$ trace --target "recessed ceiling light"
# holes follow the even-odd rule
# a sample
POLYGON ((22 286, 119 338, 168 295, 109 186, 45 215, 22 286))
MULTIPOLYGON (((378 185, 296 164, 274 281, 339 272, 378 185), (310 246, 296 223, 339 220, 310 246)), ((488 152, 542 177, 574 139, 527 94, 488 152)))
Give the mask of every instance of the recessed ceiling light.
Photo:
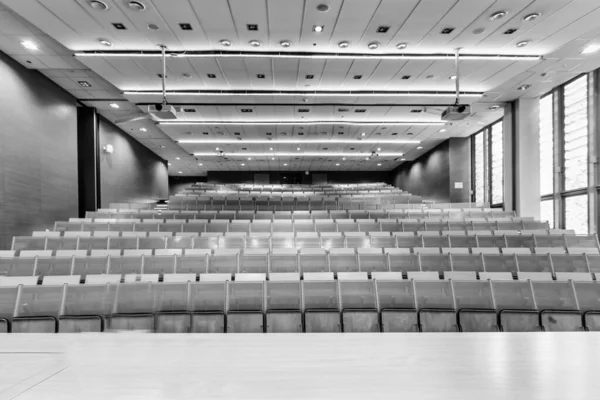
POLYGON ((223 40, 220 40, 220 44, 227 47, 231 45, 232 44, 230 40, 225 39, 221 39, 223 40))
POLYGON ((443 128, 438 131, 441 133, 443 133, 447 131, 447 129, 443 128))
POLYGON ((178 171, 179 175, 180 174, 184 173, 182 171, 178 171))
POLYGON ((273 158, 272 156, 272 160, 275 160, 274 156, 273 158))
POLYGON ((337 163, 334 165, 338 166, 341 164, 337 163))
POLYGON ((300 151, 302 149, 299 147, 297 147, 297 151, 300 151))
POLYGON ((317 25, 313 26, 313 31, 319 33, 323 31, 324 27, 325 26, 320 25, 317 25))
POLYGON ((526 84, 519 86, 517 89, 520 91, 524 91, 528 90, 531 86, 530 84, 526 84))
POLYGON ((128 7, 133 10, 138 11, 144 11, 146 7, 144 4, 138 1, 133 0, 128 2, 128 7))
POLYGON ((381 151, 381 148, 377 148, 377 151, 381 151))
POLYGON ((242 163, 239 165, 244 166, 245 166, 245 163, 242 163))
POLYGON ((379 43, 377 42, 372 42, 368 44, 368 48, 374 50, 372 49, 377 49, 379 47, 379 43))
POLYGON ((379 163, 378 162, 377 166, 381 166, 383 164, 379 163))
POLYGON ((326 4, 320 4, 316 7, 319 12, 327 12, 329 10, 329 6, 326 4))
POLYGON ((249 44, 254 47, 259 47, 261 44, 262 43, 258 40, 251 40, 250 39, 249 44))
POLYGON ((344 161, 347 159, 344 157, 341 159, 344 161))
POLYGON ((406 159, 404 158, 402 158, 401 161, 406 161, 406 159))
POLYGON ((117 109, 121 107, 116 103, 110 103, 109 106, 115 109, 117 109))
POLYGON ((448 78, 451 80, 456 80, 457 78, 457 76, 455 75, 453 75, 448 78))
POLYGON ((357 80, 362 78, 362 75, 354 75, 353 79, 356 79, 357 80))
POLYGON ((396 45, 397 49, 402 50, 407 48, 408 44, 406 43, 400 43, 396 45))
POLYGON ((532 21, 540 17, 543 14, 535 12, 537 13, 532 13, 527 15, 523 17, 523 21, 528 22, 532 21))
POLYGON ((273 148, 271 147, 268 149, 271 151, 273 151, 273 148))
POLYGON ((159 30, 159 26, 155 24, 151 23, 147 25, 148 29, 153 30, 159 30))
POLYGON ((283 166, 287 166, 289 164, 285 163, 284 162, 283 166))
POLYGON ((495 111, 493 110, 497 110, 501 107, 498 105, 493 105, 489 107, 489 110, 495 111))
POLYGON ((477 28, 472 31, 473 34, 478 35, 482 34, 485 30, 484 28, 477 28))
POLYGON ((507 14, 507 12, 505 11, 499 11, 495 12, 489 16, 489 20, 493 21, 498 20, 504 18, 507 14))
POLYGON ((280 40, 280 45, 285 48, 287 48, 291 46, 292 45, 291 41, 287 40, 282 40, 281 42, 280 40))
POLYGON ((38 50, 38 46, 32 41, 28 40, 25 40, 20 42, 23 47, 29 50, 38 50))
POLYGON ((108 5, 105 3, 101 1, 97 0, 93 0, 89 2, 90 7, 91 7, 96 10, 100 11, 104 11, 108 10, 108 5))
POLYGON ((112 25, 113 25, 115 29, 120 30, 127 30, 126 26, 122 23, 112 23, 112 25))
POLYGON ((523 41, 521 41, 516 44, 516 47, 520 47, 519 48, 527 46, 530 42, 527 40, 523 41))
POLYGON ((596 44, 592 44, 587 46, 582 50, 581 54, 590 54, 598 52, 600 49, 600 45, 596 44))
POLYGON ((418 146, 417 149, 419 150, 424 148, 422 146, 418 146))
POLYGON ((108 41, 110 40, 104 39, 98 39, 99 43, 103 45, 108 47, 112 46, 112 42, 108 41))
POLYGON ((177 157, 174 159, 179 160, 180 160, 180 157, 177 157))
POLYGON ((198 163, 199 166, 203 166, 203 164, 202 163, 198 163))
POLYGON ((218 151, 219 151, 219 147, 216 147, 215 150, 218 151))
POLYGON ((144 132, 148 131, 147 130, 147 129, 143 127, 142 127, 138 129, 141 131, 144 132))
POLYGON ((362 134, 361 132, 361 136, 364 136, 362 137, 366 136, 366 134, 364 131, 362 134))
POLYGON ((347 48, 349 46, 349 42, 347 41, 342 41, 338 43, 338 47, 343 48, 347 48))
POLYGON ((168 166, 171 166, 173 164, 169 163, 168 162, 168 166))
POLYGON ((379 28, 378 26, 377 33, 387 33, 388 29, 389 31, 389 26, 380 26, 379 28))
POLYGON ((370 157, 366 157, 365 160, 370 160, 370 157))
POLYGON ((518 30, 514 28, 510 28, 505 31, 504 32, 505 35, 509 35, 513 34, 518 30))
MULTIPOLYGON (((166 146, 164 145, 160 145, 160 148, 166 148, 166 146)), ((169 163, 169 165, 170 165, 170 164, 169 163)))

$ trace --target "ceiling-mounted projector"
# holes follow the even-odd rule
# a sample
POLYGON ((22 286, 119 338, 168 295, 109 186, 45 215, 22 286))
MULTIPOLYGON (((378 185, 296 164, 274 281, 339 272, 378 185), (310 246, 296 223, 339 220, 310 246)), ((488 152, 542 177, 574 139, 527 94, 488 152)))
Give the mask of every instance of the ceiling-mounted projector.
POLYGON ((158 119, 163 119, 168 120, 173 119, 177 119, 176 110, 173 106, 166 104, 157 104, 148 106, 148 112, 154 117, 158 119))
POLYGON ((470 105, 453 105, 444 110, 441 116, 442 120, 447 121, 457 121, 466 119, 470 114, 470 105))

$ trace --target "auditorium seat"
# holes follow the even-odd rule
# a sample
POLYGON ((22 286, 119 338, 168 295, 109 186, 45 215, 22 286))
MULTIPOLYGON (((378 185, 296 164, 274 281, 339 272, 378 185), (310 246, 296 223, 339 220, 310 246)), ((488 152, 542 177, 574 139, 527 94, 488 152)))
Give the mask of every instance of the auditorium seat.
POLYGON ((518 270, 517 264, 517 260, 515 255, 502 254, 489 254, 481 253, 484 261, 484 267, 486 272, 508 272, 512 273, 518 270))
POLYGON ((452 283, 455 305, 457 312, 457 322, 461 332, 496 332, 499 330, 493 296, 490 281, 470 281, 454 280, 452 283))
POLYGON ((330 271, 335 273, 346 272, 358 272, 359 268, 357 256, 354 249, 350 248, 333 248, 329 250, 329 265, 330 271))
POLYGON ((402 251, 406 249, 385 249, 388 256, 390 271, 395 272, 421 271, 420 270, 419 256, 416 254, 408 254, 402 251))
POLYGON ((269 249, 246 249, 239 257, 239 273, 261 273, 266 274, 268 273, 269 253, 269 249))
POLYGON ((228 295, 227 332, 232 333, 262 333, 264 330, 264 322, 263 318, 264 306, 264 288, 266 279, 263 274, 236 274, 236 280, 229 283, 228 288, 228 295), (244 279, 243 275, 259 275, 250 279, 244 279))
POLYGON ((343 332, 380 332, 379 317, 374 282, 369 280, 366 272, 360 272, 356 273, 338 273, 338 280, 341 303, 342 321, 343 332))
POLYGON ((584 330, 582 317, 579 311, 573 285, 569 282, 531 282, 537 307, 540 311, 540 318, 543 331, 580 331, 584 330))
POLYGON ((539 315, 536 309, 531 283, 528 281, 510 281, 492 280, 491 282, 496 308, 499 314, 499 320, 503 331, 508 332, 529 332, 540 331, 539 315))
POLYGON ((573 282, 580 311, 582 313, 585 329, 589 331, 600 331, 600 283, 596 282, 573 282))
POLYGON ((106 319, 112 312, 113 301, 115 297, 116 285, 106 284, 92 284, 86 281, 86 285, 76 286, 69 285, 65 288, 66 292, 64 298, 63 310, 59 318, 59 332, 64 333, 97 332, 105 331, 106 319))
POLYGON ((295 249, 273 249, 269 255, 269 261, 270 273, 295 273, 299 272, 298 257, 298 251, 295 249))
POLYGON ((226 316, 227 288, 226 276, 214 276, 210 278, 219 278, 220 281, 215 280, 211 281, 202 281, 203 278, 208 278, 211 274, 200 275, 201 282, 190 283, 191 303, 191 326, 190 331, 193 333, 222 333, 226 332, 226 316))
POLYGON ((340 308, 337 282, 332 279, 333 277, 331 273, 312 275, 309 273, 303 273, 304 279, 302 282, 302 288, 304 304, 304 315, 305 331, 309 333, 336 332, 341 332, 340 308), (331 278, 327 280, 324 279, 331 278))
POLYGON ((314 249, 309 248, 305 249, 300 249, 298 257, 298 263, 299 269, 303 275, 308 272, 329 272, 329 268, 327 254, 325 249, 314 249))
POLYGON ((458 328, 452 290, 451 282, 446 281, 424 280, 415 280, 414 284, 416 301, 418 312, 420 328, 422 332, 458 332, 458 328))
POLYGON ((61 285, 38 286, 23 284, 19 289, 11 331, 14 333, 54 333, 58 331, 58 319, 62 302, 65 287, 61 285))
POLYGON ((357 254, 359 266, 359 271, 370 273, 378 271, 380 272, 384 272, 389 270, 388 262, 387 258, 387 254, 384 254, 380 248, 372 248, 362 249, 357 249, 357 254))
POLYGON ((484 271, 483 258, 481 254, 463 254, 459 253, 457 254, 452 252, 451 248, 449 253, 452 267, 452 270, 457 271, 469 271, 480 272, 484 271))
POLYGON ((438 254, 433 254, 419 253, 419 260, 421 268, 421 271, 435 271, 437 272, 448 271, 452 270, 450 256, 447 254, 439 254, 439 251, 438 254))

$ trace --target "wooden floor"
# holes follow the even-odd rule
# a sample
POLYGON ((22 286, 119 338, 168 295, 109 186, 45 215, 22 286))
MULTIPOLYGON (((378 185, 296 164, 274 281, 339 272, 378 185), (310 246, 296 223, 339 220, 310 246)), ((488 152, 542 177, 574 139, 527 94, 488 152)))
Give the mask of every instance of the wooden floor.
POLYGON ((178 335, 130 333, 68 335, 11 334, 0 337, 0 399, 79 399, 257 399, 359 399, 363 400, 394 399, 442 399, 447 400, 544 399, 600 399, 600 334, 589 333, 487 334, 272 334, 178 335))

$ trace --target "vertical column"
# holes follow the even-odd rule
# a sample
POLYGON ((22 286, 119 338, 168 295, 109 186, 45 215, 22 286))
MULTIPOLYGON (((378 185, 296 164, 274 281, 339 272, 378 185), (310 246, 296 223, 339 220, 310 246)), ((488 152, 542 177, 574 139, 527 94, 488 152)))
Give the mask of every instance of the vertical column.
POLYGON ((78 169, 79 212, 79 217, 84 218, 87 211, 96 211, 100 204, 99 153, 98 119, 95 108, 82 106, 77 109, 78 128, 77 141, 78 169))
POLYGON ((588 108, 589 122, 588 122, 589 154, 588 180, 589 184, 588 194, 589 204, 589 221, 590 233, 599 233, 600 227, 600 213, 598 209, 600 205, 599 197, 600 193, 600 168, 599 164, 600 148, 600 142, 598 133, 600 128, 600 80, 600 70, 597 70, 589 75, 589 86, 588 91, 589 95, 588 108))
POLYGON ((512 136, 514 153, 513 165, 514 208, 519 216, 540 219, 540 169, 539 162, 540 158, 539 141, 539 98, 523 98, 514 102, 514 131, 512 136))
MULTIPOLYGON (((508 211, 516 211, 515 196, 515 187, 514 187, 516 167, 514 161, 514 143, 516 119, 515 111, 516 107, 515 101, 504 106, 503 131, 504 144, 503 155, 503 171, 504 177, 503 182, 504 194, 503 198, 504 204, 504 209, 508 211)), ((491 202, 491 198, 487 200, 491 202)))
POLYGON ((471 199, 470 191, 471 187, 471 138, 449 138, 449 168, 450 172, 449 177, 450 180, 449 185, 450 192, 449 194, 451 203, 468 203, 471 199))

